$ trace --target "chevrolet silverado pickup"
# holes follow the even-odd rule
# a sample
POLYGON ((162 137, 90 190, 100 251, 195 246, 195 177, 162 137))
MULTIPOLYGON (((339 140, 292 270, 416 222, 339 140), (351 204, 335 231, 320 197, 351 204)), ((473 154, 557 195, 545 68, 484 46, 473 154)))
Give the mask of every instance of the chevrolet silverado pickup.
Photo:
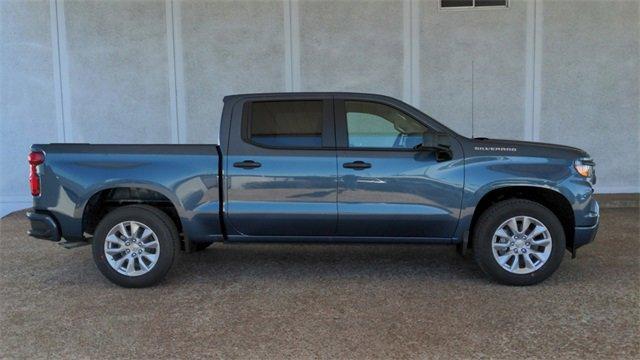
POLYGON ((482 270, 501 284, 530 285, 546 279, 559 267, 566 248, 575 256, 576 249, 594 240, 599 222, 599 207, 593 196, 594 162, 586 152, 572 147, 539 143, 463 137, 408 104, 386 96, 355 93, 274 93, 225 96, 217 145, 93 144, 34 144, 28 157, 33 208, 27 215, 31 225, 30 236, 59 242, 68 248, 90 243, 97 269, 113 283, 127 287, 152 286, 166 275, 180 251, 187 253, 204 249, 215 242, 368 243, 411 243, 456 245, 459 253, 471 252, 482 270))

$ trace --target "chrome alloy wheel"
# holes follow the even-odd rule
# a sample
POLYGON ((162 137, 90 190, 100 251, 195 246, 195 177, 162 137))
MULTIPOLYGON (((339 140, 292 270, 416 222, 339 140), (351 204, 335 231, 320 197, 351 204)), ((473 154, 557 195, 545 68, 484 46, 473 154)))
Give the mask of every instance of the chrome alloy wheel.
POLYGON ((132 277, 142 275, 150 271, 156 264, 159 258, 160 248, 158 239, 155 233, 146 225, 135 221, 124 221, 114 226, 107 234, 104 244, 104 251, 108 262, 112 268, 121 274, 132 277))
POLYGON ((526 216, 517 216, 509 219, 501 224, 494 233, 492 240, 492 250, 494 258, 500 266, 511 273, 518 274, 527 274, 535 271, 542 267, 550 257, 552 248, 552 239, 549 231, 545 225, 537 219, 526 216))

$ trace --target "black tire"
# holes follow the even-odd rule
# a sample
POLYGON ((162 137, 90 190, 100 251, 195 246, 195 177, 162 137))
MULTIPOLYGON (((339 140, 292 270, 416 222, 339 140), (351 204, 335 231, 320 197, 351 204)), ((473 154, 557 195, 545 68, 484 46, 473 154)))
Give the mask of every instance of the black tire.
POLYGON ((473 233, 473 247, 475 259, 481 269, 493 279, 503 284, 523 286, 536 284, 546 279, 554 273, 561 263, 565 250, 565 235, 561 223, 552 211, 540 204, 532 201, 521 199, 511 199, 494 204, 483 212, 475 225, 473 233), (504 221, 516 216, 527 216, 537 219, 548 229, 551 236, 551 252, 548 259, 539 269, 527 274, 517 274, 504 269, 494 258, 492 247, 493 234, 504 221))
POLYGON ((92 245, 93 256, 97 267, 104 276, 112 282, 120 286, 130 288, 138 288, 151 286, 156 284, 162 280, 170 269, 179 250, 179 236, 175 224, 165 213, 154 207, 145 205, 130 205, 115 209, 107 214, 99 223, 94 234, 92 245), (119 223, 128 220, 142 223, 150 228, 157 236, 160 248, 159 256, 156 264, 147 273, 137 276, 128 276, 120 273, 113 268, 107 260, 104 248, 105 239, 109 231, 119 223))

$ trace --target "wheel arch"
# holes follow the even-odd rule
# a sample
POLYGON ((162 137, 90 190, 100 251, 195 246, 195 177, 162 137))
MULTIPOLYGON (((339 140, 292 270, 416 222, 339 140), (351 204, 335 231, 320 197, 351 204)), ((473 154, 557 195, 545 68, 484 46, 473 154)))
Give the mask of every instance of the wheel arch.
POLYGON ((112 184, 95 189, 78 210, 78 214, 81 219, 83 233, 87 233, 92 234, 100 219, 110 211, 118 207, 134 204, 146 204, 157 208, 167 214, 175 224, 180 233, 184 224, 181 216, 184 210, 179 201, 166 189, 148 184, 120 183, 122 184, 112 184))
POLYGON ((520 185, 522 186, 506 186, 497 188, 487 192, 478 202, 475 207, 469 228, 469 244, 473 243, 473 231, 481 214, 492 205, 504 200, 513 199, 524 199, 536 202, 549 209, 558 218, 562 225, 565 236, 567 249, 572 249, 575 229, 575 221, 573 209, 569 200, 560 192, 546 187, 532 186, 520 185))

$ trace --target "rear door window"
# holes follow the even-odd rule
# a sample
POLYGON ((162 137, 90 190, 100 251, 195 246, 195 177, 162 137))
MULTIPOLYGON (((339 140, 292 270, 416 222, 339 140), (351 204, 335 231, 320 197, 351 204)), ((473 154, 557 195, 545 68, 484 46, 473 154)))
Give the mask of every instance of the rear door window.
POLYGON ((285 148, 321 148, 323 132, 323 100, 293 100, 291 101, 257 101, 250 104, 248 127, 248 136, 251 143, 268 147, 285 148))

